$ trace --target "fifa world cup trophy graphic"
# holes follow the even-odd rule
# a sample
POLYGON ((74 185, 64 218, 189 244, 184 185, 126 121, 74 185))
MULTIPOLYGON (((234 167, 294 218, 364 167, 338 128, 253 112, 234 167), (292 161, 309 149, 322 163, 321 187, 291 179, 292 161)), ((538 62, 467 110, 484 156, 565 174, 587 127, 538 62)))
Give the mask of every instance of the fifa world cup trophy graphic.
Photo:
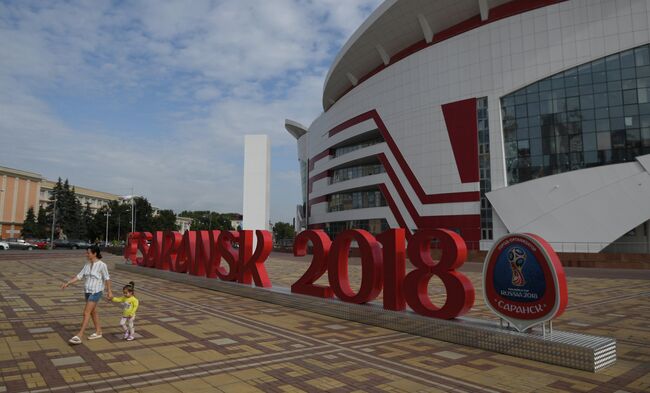
POLYGON ((526 285, 526 281, 522 272, 523 266, 526 260, 526 255, 525 251, 517 247, 513 247, 508 253, 508 259, 512 273, 512 284, 520 287, 526 285))

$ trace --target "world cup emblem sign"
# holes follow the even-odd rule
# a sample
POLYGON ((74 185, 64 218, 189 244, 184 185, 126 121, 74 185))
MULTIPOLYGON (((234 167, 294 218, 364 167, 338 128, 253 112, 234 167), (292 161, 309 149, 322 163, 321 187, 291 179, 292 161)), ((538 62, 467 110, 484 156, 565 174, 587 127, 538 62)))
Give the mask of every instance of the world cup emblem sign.
POLYGON ((510 263, 510 267, 512 271, 512 284, 519 287, 523 286, 527 283, 523 274, 523 266, 526 260, 526 255, 525 251, 518 247, 512 247, 508 253, 508 259, 510 263))
POLYGON ((486 303, 491 310, 521 331, 559 316, 567 306, 567 291, 565 275, 558 257, 550 245, 541 237, 531 234, 509 234, 498 240, 487 255, 484 265, 483 278, 483 287, 486 303))

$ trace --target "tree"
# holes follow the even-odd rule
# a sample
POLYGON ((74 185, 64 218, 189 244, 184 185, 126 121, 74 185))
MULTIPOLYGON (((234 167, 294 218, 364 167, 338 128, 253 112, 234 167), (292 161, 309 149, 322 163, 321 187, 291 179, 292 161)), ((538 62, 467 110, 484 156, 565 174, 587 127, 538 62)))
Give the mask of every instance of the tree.
POLYGON ((152 219, 153 223, 152 230, 159 231, 174 231, 178 230, 178 226, 176 224, 176 217, 175 213, 171 210, 160 210, 157 215, 152 219))
POLYGON ((142 231, 151 231, 152 227, 153 209, 151 205, 146 198, 142 197, 134 197, 135 206, 134 206, 136 218, 135 226, 135 230, 139 232, 142 231))
POLYGON ((230 219, 224 214, 220 214, 216 212, 208 211, 183 211, 178 215, 182 217, 187 217, 192 219, 191 230, 223 230, 225 231, 232 230, 230 219))
POLYGON ((85 207, 82 213, 82 219, 84 230, 83 237, 88 240, 95 239, 96 237, 96 231, 93 212, 92 211, 89 203, 87 202, 85 207))
POLYGON ((32 238, 36 236, 37 229, 37 225, 33 207, 30 207, 27 212, 21 231, 21 236, 24 238, 32 238))
POLYGON ((54 219, 56 220, 54 224, 54 228, 55 238, 59 238, 61 231, 61 223, 62 209, 61 204, 63 189, 62 179, 59 177, 57 182, 53 188, 50 196, 48 204, 46 208, 46 221, 48 224, 50 232, 52 229, 51 227, 54 219), (56 212, 54 208, 56 204, 56 212))
POLYGON ((38 212, 36 231, 35 236, 40 239, 47 238, 48 236, 48 228, 49 226, 47 222, 47 216, 46 209, 40 206, 38 212))
POLYGON ((295 237, 295 232, 294 228, 291 224, 284 222, 277 222, 273 227, 273 232, 275 240, 279 240, 292 239, 295 237))

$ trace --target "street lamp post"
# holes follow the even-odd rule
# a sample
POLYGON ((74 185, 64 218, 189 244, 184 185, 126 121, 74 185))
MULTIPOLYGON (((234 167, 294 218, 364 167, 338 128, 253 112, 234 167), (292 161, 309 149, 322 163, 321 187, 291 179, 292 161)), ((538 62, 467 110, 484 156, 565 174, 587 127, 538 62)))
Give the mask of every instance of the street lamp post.
POLYGON ((110 215, 111 215, 109 211, 106 211, 106 235, 105 246, 108 246, 108 235, 109 219, 110 215))
POLYGON ((53 215, 51 233, 51 238, 50 249, 53 249, 54 247, 53 243, 54 237, 55 225, 56 211, 56 207, 57 199, 55 198, 54 200, 53 215))

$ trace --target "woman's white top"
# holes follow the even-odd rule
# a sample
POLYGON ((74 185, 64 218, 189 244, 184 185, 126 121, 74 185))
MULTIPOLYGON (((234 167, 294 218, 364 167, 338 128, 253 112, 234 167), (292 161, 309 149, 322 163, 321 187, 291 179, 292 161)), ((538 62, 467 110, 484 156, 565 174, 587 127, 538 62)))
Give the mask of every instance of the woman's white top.
POLYGON ((110 276, 108 272, 107 266, 102 260, 98 260, 93 263, 87 262, 82 269, 77 275, 77 280, 85 279, 84 288, 85 293, 96 293, 104 290, 104 282, 110 279, 110 276))

